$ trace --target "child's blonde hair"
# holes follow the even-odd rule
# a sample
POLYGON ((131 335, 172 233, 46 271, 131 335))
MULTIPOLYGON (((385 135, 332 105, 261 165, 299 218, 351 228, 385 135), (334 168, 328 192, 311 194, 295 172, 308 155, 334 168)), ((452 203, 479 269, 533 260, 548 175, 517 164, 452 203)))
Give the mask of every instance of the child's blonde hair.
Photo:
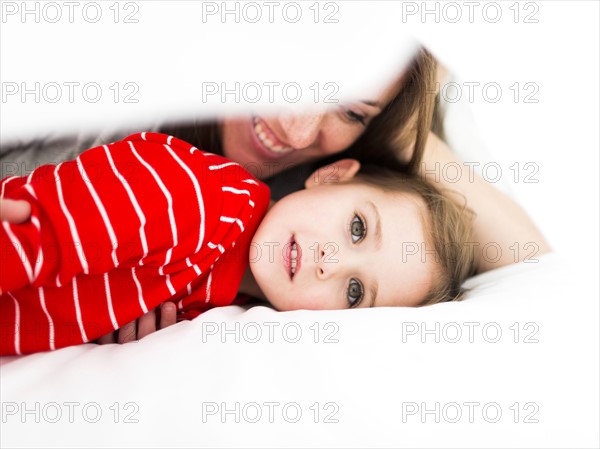
POLYGON ((420 177, 377 166, 369 165, 362 167, 356 176, 347 182, 352 183, 363 183, 377 187, 387 192, 397 192, 414 194, 423 199, 429 212, 428 217, 424 217, 424 225, 427 244, 432 244, 435 250, 438 269, 436 282, 420 305, 428 305, 450 301, 460 301, 468 290, 462 287, 463 282, 475 273, 475 257, 473 241, 473 228, 472 223, 474 214, 465 204, 461 206, 446 196, 429 182, 420 177))

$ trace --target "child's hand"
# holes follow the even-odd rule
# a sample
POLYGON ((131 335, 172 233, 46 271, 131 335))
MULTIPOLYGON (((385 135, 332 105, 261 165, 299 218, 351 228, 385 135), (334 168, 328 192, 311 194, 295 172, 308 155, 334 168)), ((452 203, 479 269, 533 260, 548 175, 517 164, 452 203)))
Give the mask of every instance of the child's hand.
POLYGON ((29 220, 31 213, 31 206, 26 200, 18 200, 18 201, 7 199, 0 199, 0 221, 7 221, 14 224, 18 224, 29 220))
POLYGON ((163 329, 171 325, 176 323, 176 306, 171 302, 165 302, 160 307, 160 321, 157 327, 156 316, 156 309, 151 310, 137 320, 128 323, 117 330, 99 338, 96 343, 100 344, 117 343, 121 344, 136 341, 158 330, 163 329))

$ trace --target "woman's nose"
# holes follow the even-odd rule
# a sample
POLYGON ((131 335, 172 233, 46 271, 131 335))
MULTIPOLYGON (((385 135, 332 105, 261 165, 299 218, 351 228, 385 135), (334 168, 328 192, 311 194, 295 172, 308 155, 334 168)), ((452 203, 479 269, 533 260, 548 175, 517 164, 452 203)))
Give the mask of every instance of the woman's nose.
POLYGON ((303 149, 308 147, 318 140, 319 134, 321 130, 323 120, 325 113, 315 113, 304 115, 282 115, 279 119, 281 126, 285 134, 285 139, 289 145, 296 149, 303 149))

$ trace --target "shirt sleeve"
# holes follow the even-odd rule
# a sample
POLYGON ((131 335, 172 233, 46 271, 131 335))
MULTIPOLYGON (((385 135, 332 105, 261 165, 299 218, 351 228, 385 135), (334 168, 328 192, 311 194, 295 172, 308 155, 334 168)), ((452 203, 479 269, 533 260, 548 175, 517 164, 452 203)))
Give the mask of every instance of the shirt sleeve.
POLYGON ((201 201, 202 196, 215 196, 221 192, 210 192, 220 187, 201 182, 203 167, 199 162, 205 153, 178 139, 157 133, 140 133, 128 137, 122 141, 90 149, 72 161, 39 167, 27 177, 3 179, 1 186, 3 198, 28 200, 32 208, 32 219, 22 224, 10 224, 3 221, 0 231, 0 248, 2 252, 1 291, 13 291, 28 285, 39 286, 61 286, 80 274, 100 274, 117 267, 151 266, 160 270, 173 261, 198 251, 208 229, 217 227, 219 217, 207 214, 201 201))

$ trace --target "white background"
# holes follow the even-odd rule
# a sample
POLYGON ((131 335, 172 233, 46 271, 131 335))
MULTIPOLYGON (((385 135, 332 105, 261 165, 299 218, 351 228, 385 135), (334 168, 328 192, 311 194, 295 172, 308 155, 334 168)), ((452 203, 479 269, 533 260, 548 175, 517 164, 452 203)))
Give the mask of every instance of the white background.
MULTIPOLYGON (((338 2, 337 23, 314 23, 310 2, 301 2, 303 18, 294 25, 283 19, 279 8, 271 25, 265 17, 257 24, 212 15, 203 23, 201 6, 188 2, 138 2, 137 23, 123 23, 124 3, 119 23, 113 23, 112 2, 100 2, 103 18, 93 25, 82 18, 81 8, 75 10, 74 23, 68 23, 66 6, 62 8, 63 19, 56 23, 35 23, 35 17, 3 16, 1 25, 0 82, 98 82, 103 88, 102 100, 90 104, 77 95, 74 102, 21 102, 11 97, 0 104, 1 129, 3 141, 39 136, 52 131, 94 130, 117 125, 142 125, 162 118, 183 116, 190 113, 207 116, 216 112, 246 110, 253 106, 212 97, 207 103, 201 103, 201 82, 296 82, 305 88, 302 101, 310 105, 308 86, 334 80, 340 87, 338 99, 352 98, 354 92, 371 93, 401 65, 406 34, 412 33, 466 82, 496 82, 503 88, 503 96, 496 104, 484 100, 478 90, 472 107, 487 147, 502 167, 534 161, 539 167, 536 184, 516 183, 511 186, 520 204, 529 212, 555 249, 569 259, 579 269, 580 283, 572 286, 572 297, 564 297, 565 307, 576 303, 583 315, 598 300, 599 108, 599 8, 597 2, 535 2, 537 23, 524 23, 526 13, 535 10, 519 3, 520 18, 514 22, 514 2, 497 2, 503 15, 495 24, 482 14, 484 2, 474 10, 473 23, 469 22, 469 11, 464 2, 457 2, 463 17, 456 23, 448 23, 456 14, 439 2, 440 16, 405 15, 401 2, 355 2, 338 2), (115 83, 135 82, 139 87, 138 104, 113 103, 109 86, 115 83), (515 83, 537 83, 536 103, 514 102, 509 87, 515 83)), ((586 387, 574 383, 574 394, 585 394, 586 387)), ((576 350, 586 357, 585 342, 576 350)), ((429 9, 435 8, 436 2, 426 2, 429 9)), ((410 5, 422 9, 422 1, 410 5)))

